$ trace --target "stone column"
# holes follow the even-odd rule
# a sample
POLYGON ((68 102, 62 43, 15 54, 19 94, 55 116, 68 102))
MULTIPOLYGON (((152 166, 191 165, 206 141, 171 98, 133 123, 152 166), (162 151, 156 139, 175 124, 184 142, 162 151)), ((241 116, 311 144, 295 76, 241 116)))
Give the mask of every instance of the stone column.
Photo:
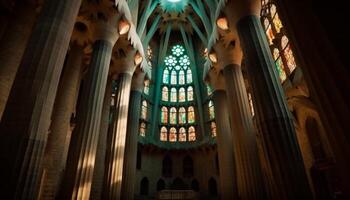
POLYGON ((111 142, 108 151, 108 170, 106 180, 106 193, 107 199, 121 199, 121 188, 123 176, 123 167, 124 157, 126 145, 126 139, 128 118, 128 114, 130 95, 132 76, 135 69, 134 57, 136 50, 127 50, 125 58, 121 58, 116 62, 116 66, 118 74, 118 79, 116 96, 115 101, 116 105, 114 126, 114 130, 110 138, 111 142))
POLYGON ((266 152, 269 156, 273 174, 276 183, 280 188, 279 194, 275 194, 274 198, 283 199, 312 199, 312 195, 309 186, 300 150, 297 141, 292 117, 288 110, 281 85, 278 79, 277 73, 275 70, 274 62, 267 41, 266 35, 259 19, 259 6, 261 2, 255 1, 249 3, 241 1, 232 3, 228 5, 227 9, 232 9, 228 15, 229 24, 231 29, 237 28, 241 44, 246 60, 248 75, 250 81, 255 104, 256 114, 267 147, 266 152), (241 3, 241 10, 234 9, 235 3, 241 3), (238 13, 232 14, 236 11, 238 13))
POLYGON ((60 181, 62 177, 62 173, 64 169, 65 160, 66 156, 64 154, 66 148, 66 140, 70 131, 70 121, 72 112, 73 112, 77 94, 76 93, 79 87, 82 68, 83 54, 84 56, 83 47, 72 42, 68 56, 67 63, 64 69, 56 97, 52 118, 52 122, 50 127, 50 131, 45 152, 44 163, 44 173, 45 175, 41 185, 42 189, 42 199, 55 199, 60 181))
POLYGON ((256 140, 256 131, 253 125, 245 84, 240 64, 242 59, 242 53, 237 40, 235 43, 237 45, 233 47, 229 46, 225 47, 222 41, 218 41, 214 46, 218 59, 218 63, 214 66, 218 67, 218 71, 223 71, 223 73, 226 89, 229 111, 231 118, 231 125, 233 133, 233 147, 235 155, 237 172, 237 182, 239 195, 241 199, 253 200, 254 199, 263 199, 264 197, 263 191, 264 186, 262 178, 260 163, 256 140))
POLYGON ((233 148, 234 148, 232 136, 233 133, 230 126, 230 119, 227 105, 228 105, 226 94, 224 88, 224 84, 222 75, 217 72, 215 68, 211 68, 207 75, 208 80, 214 91, 213 94, 213 100, 215 111, 215 116, 217 127, 217 143, 219 164, 220 180, 220 195, 221 199, 238 199, 237 180, 236 167, 234 153, 233 148))
POLYGON ((102 190, 105 171, 105 161, 107 146, 107 135, 110 118, 111 101, 112 91, 112 81, 113 83, 112 77, 109 77, 107 83, 106 90, 104 98, 102 114, 100 129, 100 132, 98 140, 98 144, 96 153, 95 166, 93 174, 91 193, 90 198, 91 199, 97 200, 102 198, 102 190))
POLYGON ((0 41, 0 61, 1 65, 0 70, 0 121, 4 110, 9 94, 24 52, 26 48, 27 42, 30 36, 36 17, 35 7, 34 3, 22 2, 17 1, 16 5, 14 9, 9 22, 0 41))
POLYGON ((101 121, 103 106, 103 101, 105 94, 106 87, 113 46, 118 38, 118 30, 111 24, 118 24, 114 22, 112 23, 101 22, 96 25, 96 39, 94 43, 92 56, 84 84, 82 95, 83 100, 78 108, 77 117, 77 123, 72 135, 68 154, 66 171, 65 172, 62 188, 59 199, 88 199, 90 195, 98 141, 100 130, 101 121))
POLYGON ((143 88, 144 84, 145 74, 140 68, 138 71, 134 73, 131 87, 130 100, 128 120, 128 124, 126 137, 123 170, 123 175, 121 195, 121 199, 126 200, 134 200, 134 190, 136 179, 136 172, 137 152, 137 148, 139 128, 139 124, 141 108, 141 100, 143 88))
POLYGON ((1 182, 0 188, 2 196, 8 199, 19 198, 36 199, 39 187, 40 177, 42 173, 42 163, 54 101, 65 57, 69 44, 69 40, 72 33, 74 22, 80 6, 81 0, 74 1, 68 0, 48 0, 45 1, 40 15, 30 37, 15 79, 0 125, 0 159, 2 163, 0 171, 0 176, 4 180, 10 180, 1 182))

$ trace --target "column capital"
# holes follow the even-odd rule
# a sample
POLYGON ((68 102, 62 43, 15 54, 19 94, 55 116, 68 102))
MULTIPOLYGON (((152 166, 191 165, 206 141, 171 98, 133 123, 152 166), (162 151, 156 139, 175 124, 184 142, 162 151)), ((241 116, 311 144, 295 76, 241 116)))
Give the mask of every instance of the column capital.
MULTIPOLYGON (((117 23, 115 24, 111 22, 115 20, 109 21, 100 20, 95 24, 94 29, 94 41, 101 40, 107 41, 110 42, 113 46, 119 38, 119 34, 118 29, 116 25, 117 23)), ((115 16, 119 18, 121 17, 119 16, 115 16)), ((119 22, 119 19, 118 20, 119 22)))
POLYGON ((135 59, 138 54, 136 49, 132 47, 127 39, 128 38, 121 38, 116 46, 113 51, 113 55, 111 65, 110 73, 113 74, 126 73, 132 76, 137 66, 135 62, 135 59), (126 41, 129 44, 125 44, 126 41))
POLYGON ((213 67, 211 67, 208 72, 207 76, 206 77, 206 82, 211 86, 214 91, 219 90, 225 90, 225 86, 223 74, 218 71, 217 68, 213 67))
POLYGON ((223 70, 226 66, 231 65, 241 65, 243 54, 242 49, 241 49, 239 44, 239 40, 235 40, 234 44, 228 43, 230 44, 225 44, 223 40, 219 40, 213 45, 213 49, 211 53, 210 51, 210 54, 215 54, 213 55, 217 57, 216 62, 214 65, 217 69, 219 71, 223 70))
POLYGON ((142 71, 143 70, 138 67, 137 67, 134 74, 133 75, 131 89, 133 91, 138 91, 142 93, 144 85, 144 81, 146 76, 146 73, 142 71))

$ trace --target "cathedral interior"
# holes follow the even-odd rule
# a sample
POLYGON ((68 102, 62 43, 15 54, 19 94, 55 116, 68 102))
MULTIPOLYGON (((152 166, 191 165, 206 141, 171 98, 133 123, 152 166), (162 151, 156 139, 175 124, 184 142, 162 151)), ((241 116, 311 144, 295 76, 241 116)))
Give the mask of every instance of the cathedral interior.
POLYGON ((312 199, 321 200, 350 200, 350 89, 348 49, 349 31, 339 27, 346 25, 346 11, 340 10, 346 3, 325 3, 313 0, 294 1, 286 0, 0 0, 0 136, 0 199, 104 199, 139 200, 143 199, 282 200, 312 199))

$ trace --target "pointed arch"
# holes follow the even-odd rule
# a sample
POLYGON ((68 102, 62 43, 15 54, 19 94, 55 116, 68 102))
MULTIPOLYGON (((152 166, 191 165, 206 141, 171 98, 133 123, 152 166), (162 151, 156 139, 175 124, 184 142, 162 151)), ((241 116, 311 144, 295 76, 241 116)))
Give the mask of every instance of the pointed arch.
POLYGON ((160 141, 168 141, 168 132, 167 128, 163 126, 162 128, 161 126, 160 135, 160 141))
POLYGON ((189 101, 193 101, 194 99, 194 98, 193 95, 194 97, 193 92, 193 87, 191 86, 190 85, 187 89, 187 100, 189 101))
POLYGON ((196 132, 194 126, 190 126, 189 129, 188 133, 189 132, 188 138, 189 136, 189 139, 187 140, 192 141, 196 141, 196 132))
POLYGON ((186 122, 186 111, 184 107, 180 107, 179 110, 179 116, 178 121, 179 119, 179 124, 185 124, 186 122))
POLYGON ((185 102, 186 100, 185 88, 181 87, 179 90, 179 102, 185 102))
POLYGON ((194 123, 195 121, 195 116, 194 107, 192 106, 191 105, 188 109, 188 123, 194 123))
POLYGON ((177 111, 175 107, 172 107, 170 110, 170 124, 176 124, 177 122, 177 111))
POLYGON ((172 127, 171 129, 170 127, 169 140, 171 142, 176 142, 177 140, 177 132, 176 128, 172 127))
POLYGON ((167 69, 165 69, 163 73, 163 83, 165 84, 169 84, 169 70, 167 69))
POLYGON ((168 108, 164 106, 163 105, 161 112, 161 123, 166 124, 164 123, 168 123, 168 108))
POLYGON ((169 94, 168 87, 164 86, 162 89, 162 101, 169 101, 169 94))
POLYGON ((176 88, 171 88, 170 101, 173 102, 177 102, 177 92, 176 88))
POLYGON ((179 130, 179 141, 182 142, 186 142, 187 141, 187 137, 186 130, 184 127, 181 127, 179 130))

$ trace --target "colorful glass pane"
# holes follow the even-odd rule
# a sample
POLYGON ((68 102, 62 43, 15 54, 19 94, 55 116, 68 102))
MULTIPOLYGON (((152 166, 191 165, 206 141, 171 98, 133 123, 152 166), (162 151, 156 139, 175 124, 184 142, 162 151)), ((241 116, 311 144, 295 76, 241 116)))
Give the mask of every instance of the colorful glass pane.
POLYGON ((194 123, 195 121, 195 115, 193 106, 190 106, 188 109, 188 123, 194 123))
POLYGON ((216 123, 215 122, 211 122, 211 133, 212 137, 216 137, 217 133, 216 123))
POLYGON ((293 53, 291 49, 289 43, 286 48, 284 50, 284 55, 287 62, 287 65, 289 69, 290 73, 294 71, 296 67, 297 66, 294 58, 293 53))
POLYGON ((142 119, 146 120, 147 118, 147 101, 143 100, 142 102, 141 117, 142 119))
POLYGON ((180 107, 179 110, 179 124, 183 124, 186 123, 186 111, 184 107, 180 107))
POLYGON ((169 84, 169 72, 166 68, 163 73, 163 83, 165 84, 169 84))
POLYGON ((213 102, 210 100, 209 103, 209 117, 210 119, 214 119, 215 118, 215 114, 213 102))
POLYGON ((149 80, 145 80, 144 83, 144 89, 143 90, 144 94, 147 94, 148 96, 149 92, 149 87, 150 81, 149 80))
POLYGON ((275 37, 272 29, 270 25, 269 25, 266 31, 266 32, 270 46, 271 45, 273 44, 273 41, 275 37))
POLYGON ((185 89, 184 88, 180 88, 179 91, 179 102, 185 102, 185 89))
POLYGON ((184 142, 188 139, 185 137, 187 137, 185 128, 183 127, 182 126, 179 130, 179 140, 180 142, 184 142))
POLYGON ((210 85, 207 85, 207 93, 209 97, 211 95, 213 91, 210 85))
POLYGON ((253 103, 252 97, 251 93, 248 93, 248 97, 251 113, 253 117, 255 114, 253 103))
POLYGON ((191 86, 190 85, 187 89, 187 100, 189 101, 193 101, 193 87, 191 86))
POLYGON ((183 55, 185 56, 180 57, 179 64, 182 66, 189 66, 190 65, 190 61, 188 56, 187 55, 183 55))
POLYGON ((278 72, 278 74, 280 78, 280 79, 282 82, 286 80, 287 77, 285 72, 283 63, 281 59, 282 58, 278 58, 275 63, 276 64, 276 68, 278 72))
POLYGON ((273 4, 272 3, 270 10, 271 14, 271 18, 273 18, 276 13, 276 6, 273 4))
POLYGON ((146 131, 146 125, 143 121, 141 124, 140 122, 140 127, 139 132, 140 136, 141 136, 145 137, 146 131))
POLYGON ((192 74, 191 69, 188 69, 187 72, 186 76, 187 80, 187 84, 188 84, 192 83, 193 79, 192 81, 192 74))
POLYGON ((275 17, 273 19, 273 23, 277 33, 279 33, 281 29, 283 26, 278 14, 276 13, 275 17))
POLYGON ((177 111, 175 107, 172 107, 170 110, 170 124, 176 124, 177 122, 177 117, 176 114, 177 116, 177 111))
POLYGON ((171 94, 170 98, 171 102, 176 102, 177 100, 177 92, 175 88, 171 88, 171 94))
POLYGON ((177 133, 176 128, 172 127, 171 129, 170 127, 169 141, 172 142, 176 142, 177 138, 177 133))
POLYGON ((167 136, 168 132, 166 127, 163 126, 161 129, 160 134, 160 141, 167 141, 167 136))
POLYGON ((171 84, 176 85, 177 83, 177 75, 176 71, 171 71, 171 84))
POLYGON ((288 37, 284 35, 281 40, 281 46, 283 50, 287 45, 289 41, 288 37))
POLYGON ((183 70, 182 69, 179 73, 179 84, 181 85, 185 84, 185 75, 183 70))
POLYGON ((167 56, 165 59, 165 65, 168 66, 173 67, 177 64, 177 60, 174 56, 170 55, 171 56, 167 56))
POLYGON ((168 123, 168 108, 164 106, 162 107, 161 116, 161 123, 168 123))
POLYGON ((183 55, 184 51, 184 48, 180 45, 175 45, 172 49, 172 54, 176 56, 180 56, 183 55))
POLYGON ((192 125, 190 128, 189 126, 189 139, 187 140, 192 141, 196 141, 196 134, 195 129, 192 125))
POLYGON ((165 85, 162 89, 162 101, 169 101, 169 96, 168 89, 165 85))

